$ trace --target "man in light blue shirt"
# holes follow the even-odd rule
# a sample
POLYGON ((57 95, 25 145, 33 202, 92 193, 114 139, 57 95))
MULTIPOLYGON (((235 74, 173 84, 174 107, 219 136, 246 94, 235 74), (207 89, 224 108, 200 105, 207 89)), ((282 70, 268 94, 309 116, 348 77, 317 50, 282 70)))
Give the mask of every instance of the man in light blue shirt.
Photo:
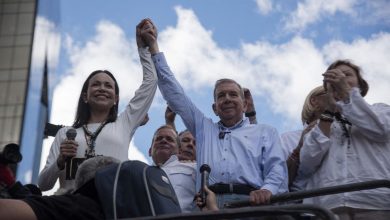
MULTIPOLYGON (((198 169, 203 164, 207 164, 211 167, 210 180, 210 189, 217 193, 218 204, 220 208, 231 199, 249 199, 252 204, 260 204, 269 203, 270 196, 287 191, 287 170, 278 133, 276 129, 270 126, 262 124, 250 124, 249 120, 243 116, 247 106, 241 86, 232 79, 221 79, 216 82, 214 92, 214 102, 212 106, 215 113, 221 120, 216 123, 206 117, 191 101, 185 94, 183 89, 175 78, 167 64, 163 53, 159 52, 157 41, 157 32, 155 27, 151 24, 149 36, 145 38, 145 43, 149 45, 157 72, 159 89, 173 111, 180 115, 189 131, 195 136, 197 145, 197 163, 198 169)), ((200 175, 197 175, 196 186, 200 190, 200 175)))

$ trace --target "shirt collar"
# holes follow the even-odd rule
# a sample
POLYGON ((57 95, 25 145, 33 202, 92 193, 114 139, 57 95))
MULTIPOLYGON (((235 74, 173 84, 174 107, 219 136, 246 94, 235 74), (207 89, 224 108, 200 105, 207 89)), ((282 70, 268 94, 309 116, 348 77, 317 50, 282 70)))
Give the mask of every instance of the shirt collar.
POLYGON ((173 155, 166 161, 164 161, 166 162, 162 164, 161 167, 164 167, 171 163, 176 162, 174 161, 178 161, 178 159, 177 155, 173 155))
POLYGON ((249 123, 249 119, 247 118, 243 118, 245 119, 242 119, 234 125, 230 127, 225 127, 221 121, 218 122, 219 130, 223 131, 227 131, 236 129, 242 127, 244 125, 249 123))

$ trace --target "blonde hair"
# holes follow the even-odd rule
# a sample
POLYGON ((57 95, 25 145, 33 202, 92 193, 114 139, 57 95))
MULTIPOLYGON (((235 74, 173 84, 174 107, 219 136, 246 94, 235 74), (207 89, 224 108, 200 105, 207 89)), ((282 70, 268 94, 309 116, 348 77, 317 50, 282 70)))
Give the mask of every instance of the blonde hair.
POLYGON ((316 111, 315 107, 311 102, 311 98, 320 95, 321 93, 325 93, 325 90, 323 86, 319 86, 310 91, 305 100, 302 108, 301 119, 303 124, 308 124, 315 120, 315 115, 316 111))

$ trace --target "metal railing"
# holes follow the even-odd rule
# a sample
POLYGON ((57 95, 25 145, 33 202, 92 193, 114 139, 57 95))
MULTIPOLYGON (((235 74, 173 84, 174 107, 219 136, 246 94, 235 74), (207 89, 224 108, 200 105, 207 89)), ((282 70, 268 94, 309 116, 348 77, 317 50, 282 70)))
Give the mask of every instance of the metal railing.
MULTIPOLYGON (((260 217, 279 216, 298 216, 303 213, 307 214, 311 214, 321 219, 332 220, 336 220, 335 216, 332 212, 327 209, 314 205, 295 204, 293 205, 267 206, 247 207, 243 208, 231 209, 225 209, 217 211, 207 211, 190 213, 176 214, 163 215, 152 217, 153 216, 136 218, 131 218, 131 220, 148 220, 146 219, 155 220, 199 220, 232 219, 240 219, 251 218, 256 217, 256 219, 263 219, 260 217)), ((290 219, 295 219, 293 218, 287 218, 290 219)))
MULTIPOLYGON (((155 216, 132 218, 130 219, 143 220, 149 219, 152 220, 166 220, 170 219, 175 220, 184 219, 193 220, 206 219, 204 220, 213 219, 227 219, 256 217, 256 219, 259 217, 276 216, 298 216, 302 214, 310 214, 322 219, 333 220, 337 219, 331 211, 318 205, 300 204, 256 206, 257 207, 243 207, 246 206, 250 206, 249 201, 245 201, 241 202, 236 202, 225 205, 226 207, 232 209, 225 209, 217 211, 210 211, 176 214, 170 214, 155 216)), ((285 202, 320 196, 329 195, 347 192, 366 190, 385 187, 386 188, 390 188, 390 180, 385 179, 381 180, 378 180, 355 183, 309 190, 300 191, 280 194, 271 197, 270 203, 274 203, 285 202)))
MULTIPOLYGON (((390 188, 390 180, 382 179, 384 180, 376 180, 357 183, 346 184, 342 185, 327 187, 316 189, 299 191, 280 194, 271 197, 270 203, 285 202, 291 201, 320 196, 336 194, 340 193, 356 191, 365 190, 384 187, 386 188, 390 188)), ((233 208, 249 206, 251 205, 248 201, 243 201, 241 202, 237 202, 226 204, 226 208, 233 208)))

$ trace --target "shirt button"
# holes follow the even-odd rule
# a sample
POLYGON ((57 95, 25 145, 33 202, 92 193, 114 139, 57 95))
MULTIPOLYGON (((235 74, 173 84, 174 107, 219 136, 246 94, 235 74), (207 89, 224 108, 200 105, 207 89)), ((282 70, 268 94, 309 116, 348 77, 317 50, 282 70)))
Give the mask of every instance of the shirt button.
POLYGON ((223 176, 224 174, 222 171, 221 175, 223 176))
POLYGON ((227 151, 226 147, 224 150, 225 151, 227 151))
POLYGON ((224 162, 226 159, 227 158, 223 158, 224 162))

